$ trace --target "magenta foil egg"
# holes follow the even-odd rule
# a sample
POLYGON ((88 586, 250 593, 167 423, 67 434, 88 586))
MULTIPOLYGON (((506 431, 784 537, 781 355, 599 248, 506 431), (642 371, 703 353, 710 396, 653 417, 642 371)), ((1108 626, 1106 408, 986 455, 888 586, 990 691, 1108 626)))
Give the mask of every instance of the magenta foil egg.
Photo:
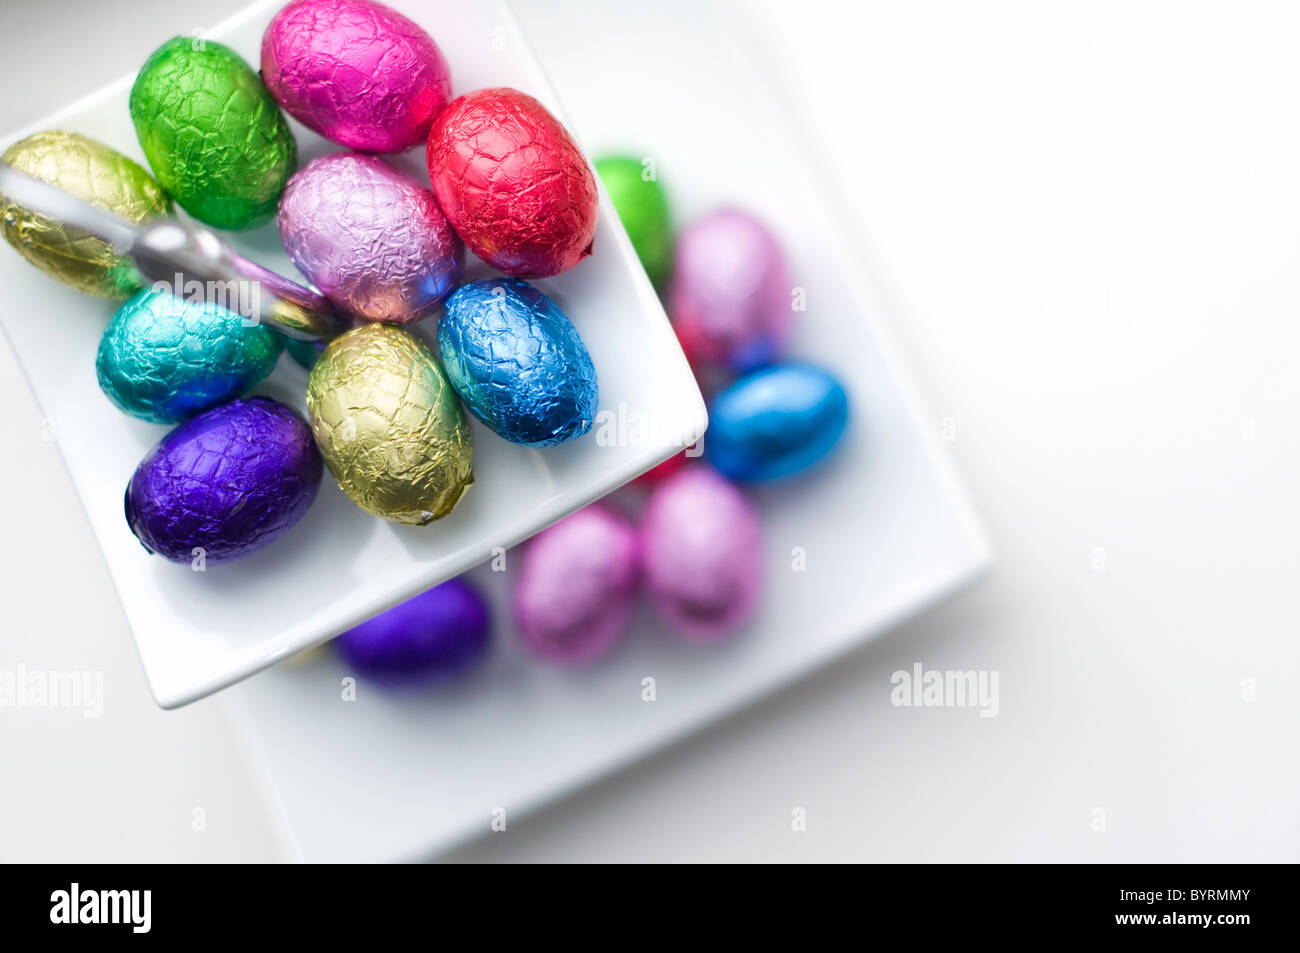
POLYGON ((597 503, 575 513, 537 535, 525 549, 512 597, 516 631, 526 647, 543 659, 562 665, 576 666, 586 664, 606 653, 617 641, 628 621, 639 576, 639 549, 635 530, 621 517, 597 503))
POLYGON ((277 13, 264 34, 261 55, 262 77, 269 91, 290 115, 325 137, 353 149, 368 152, 397 152, 425 141, 434 117, 452 96, 449 66, 432 38, 417 24, 389 7, 367 0, 294 0, 277 13))
POLYGON ((288 183, 279 206, 278 222, 281 238, 291 260, 322 293, 341 309, 364 320, 403 323, 414 321, 430 313, 453 290, 460 279, 464 264, 464 247, 440 211, 431 191, 377 157, 341 152, 317 158, 296 173, 288 183))
POLYGON ((797 302, 782 249, 768 228, 750 213, 734 208, 721 208, 692 223, 678 238, 667 309, 684 350, 691 361, 721 363, 741 372, 763 366, 782 356, 797 302))
POLYGON ((723 637, 749 619, 757 604, 762 584, 762 541, 758 515, 748 501, 734 486, 706 465, 691 465, 660 484, 647 502, 641 525, 644 573, 652 604, 660 616, 684 636, 699 641, 712 641, 723 637))

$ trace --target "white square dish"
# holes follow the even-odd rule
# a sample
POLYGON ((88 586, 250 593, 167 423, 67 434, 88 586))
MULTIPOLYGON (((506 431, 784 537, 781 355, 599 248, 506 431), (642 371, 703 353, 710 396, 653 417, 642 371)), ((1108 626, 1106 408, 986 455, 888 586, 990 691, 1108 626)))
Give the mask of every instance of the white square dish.
POLYGON ((277 667, 240 686, 229 697, 242 705, 290 857, 314 861, 369 861, 426 858, 477 834, 488 836, 501 811, 510 825, 528 811, 665 745, 827 663, 976 578, 990 563, 989 545, 939 439, 939 423, 926 412, 891 340, 886 318, 828 210, 821 181, 767 95, 754 57, 736 40, 735 9, 696 0, 666 0, 652 5, 592 4, 576 0, 531 0, 513 5, 563 98, 576 131, 596 156, 614 151, 653 158, 680 224, 727 201, 752 209, 771 225, 790 256, 796 283, 807 291, 808 311, 796 316, 793 355, 832 368, 850 393, 853 420, 835 457, 800 479, 752 491, 764 532, 765 590, 757 618, 723 645, 689 645, 659 624, 643 603, 618 649, 592 669, 573 673, 544 666, 519 646, 509 626, 507 597, 515 553, 502 573, 480 566, 470 576, 489 596, 495 615, 494 649, 483 671, 441 691, 386 693, 363 682, 354 701, 344 701, 340 680, 350 673, 332 653, 318 661, 277 667), (642 695, 646 677, 656 679, 653 704, 642 695))
MULTIPOLYGON (((132 631, 153 696, 164 709, 186 704, 319 642, 484 560, 613 489, 681 449, 668 435, 693 442, 707 424, 702 398, 662 310, 603 192, 593 255, 569 273, 536 283, 559 302, 581 332, 598 370, 601 412, 628 406, 664 423, 637 446, 598 440, 597 429, 569 445, 541 451, 512 446, 473 421, 476 483, 452 515, 426 527, 395 526, 362 513, 327 476, 313 509, 284 538, 245 559, 198 572, 148 554, 132 536, 123 516, 124 488, 141 458, 169 429, 122 415, 99 391, 93 366, 100 336, 116 305, 80 294, 34 269, 6 246, 0 250, 0 280, 7 291, 0 321, 54 434, 102 550, 132 631)), ((392 0, 391 4, 431 31, 450 64, 456 94, 485 86, 512 86, 534 95, 565 121, 558 102, 505 5, 497 0, 392 0)), ((0 148, 41 129, 64 128, 95 138, 145 164, 128 113, 129 76, 22 131, 0 138, 0 148)), ((283 2, 265 0, 204 35, 228 45, 256 67, 263 30, 283 2)), ((296 276, 272 224, 248 233, 225 233, 240 252, 285 275, 296 276)), ((254 390, 303 410, 306 374, 286 356, 269 380, 254 390)), ((303 162, 340 148, 291 121, 303 162)), ((422 148, 393 160, 427 184, 422 148)), ((181 29, 159 24, 159 44, 181 29)), ((429 339, 431 320, 415 329, 429 339)))

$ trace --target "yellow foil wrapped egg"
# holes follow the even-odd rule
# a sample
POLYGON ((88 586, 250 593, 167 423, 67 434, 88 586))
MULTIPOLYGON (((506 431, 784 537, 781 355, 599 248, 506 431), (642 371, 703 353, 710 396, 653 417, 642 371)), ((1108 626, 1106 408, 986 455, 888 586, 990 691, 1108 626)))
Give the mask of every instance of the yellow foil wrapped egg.
MULTIPOLYGON (((12 145, 0 157, 1 162, 139 225, 169 212, 171 204, 162 189, 139 164, 102 143, 76 133, 55 130, 34 134, 12 145)), ((129 257, 119 254, 106 242, 82 230, 26 208, 0 194, 0 228, 6 240, 33 265, 81 291, 113 299, 125 299, 141 287, 143 280, 129 257)))
POLYGON ((328 468, 346 494, 363 510, 394 522, 422 525, 449 514, 473 481, 471 435, 457 396, 429 348, 411 333, 393 325, 367 323, 334 339, 315 363, 309 379, 307 400, 312 430, 328 468))

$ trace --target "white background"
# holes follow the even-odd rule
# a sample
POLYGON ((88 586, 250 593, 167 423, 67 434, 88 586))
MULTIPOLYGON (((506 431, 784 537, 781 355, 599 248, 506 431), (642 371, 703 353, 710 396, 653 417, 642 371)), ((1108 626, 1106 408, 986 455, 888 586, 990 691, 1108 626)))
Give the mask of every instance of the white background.
MULTIPOLYGON (((797 135, 809 138, 865 273, 883 292, 891 318, 992 531, 1000 562, 986 583, 790 691, 576 797, 457 852, 452 859, 1299 860, 1300 625, 1300 60, 1293 53, 1300 18, 1282 3, 737 3, 737 28, 763 49, 797 135), (998 669, 1002 713, 984 720, 969 710, 901 710, 889 706, 889 674, 921 660, 928 668, 998 669), (790 831, 791 808, 807 809, 808 831, 790 831), (1243 679, 1254 679, 1255 701, 1243 699, 1243 679)), ((276 859, 281 853, 222 699, 166 714, 153 708, 97 548, 8 346, 0 346, 0 497, 6 501, 0 553, 0 667, 104 670, 106 714, 0 709, 0 860, 276 859), (193 809, 205 811, 207 831, 191 831, 193 809)), ((238 0, 108 3, 8 0, 0 14, 5 43, 0 129, 15 128, 138 66, 158 38, 129 21, 167 22, 171 33, 208 25, 240 6, 238 0)), ((514 4, 544 63, 597 41, 530 0, 514 4)))

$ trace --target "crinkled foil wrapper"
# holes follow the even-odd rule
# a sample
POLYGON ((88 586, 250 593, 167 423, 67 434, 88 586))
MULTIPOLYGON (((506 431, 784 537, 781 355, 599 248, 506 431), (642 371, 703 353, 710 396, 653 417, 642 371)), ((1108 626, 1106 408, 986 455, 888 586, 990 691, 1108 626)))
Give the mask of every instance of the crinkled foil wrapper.
POLYGON ((323 473, 321 459, 305 422, 293 411, 270 398, 256 397, 223 404, 175 428, 142 460, 126 490, 125 508, 128 525, 146 549, 177 563, 192 563, 200 554, 207 564, 229 561, 258 550, 281 536, 307 512, 316 496, 323 473))
POLYGON ((464 247, 437 206, 432 192, 379 158, 351 153, 335 153, 313 160, 292 176, 281 200, 277 219, 282 241, 292 261, 335 306, 366 320, 408 323, 431 313, 459 282, 464 267, 464 247))
POLYGON ((475 255, 505 274, 520 277, 548 277, 571 268, 591 253, 597 217, 597 193, 594 174, 566 129, 535 99, 511 88, 482 89, 457 98, 439 113, 430 132, 427 159, 433 191, 448 221, 475 255))
POLYGON ((265 324, 247 324, 244 318, 212 302, 188 302, 162 289, 142 291, 120 307, 105 330, 97 353, 96 370, 101 390, 118 408, 136 417, 158 423, 175 423, 246 391, 271 374, 284 348, 285 337, 265 324))
POLYGON ((429 348, 408 332, 392 324, 362 325, 333 340, 316 362, 309 379, 307 397, 312 429, 326 464, 345 493, 365 511, 395 522, 422 525, 449 514, 473 481, 471 433, 455 393, 429 348))
POLYGON ((265 223, 274 214, 278 199, 297 162, 296 144, 284 115, 254 70, 232 50, 214 41, 192 37, 174 37, 154 51, 140 70, 130 93, 130 112, 141 147, 160 184, 179 205, 203 223, 222 229, 245 229, 265 223))
POLYGON ((270 92, 292 116, 327 138, 353 149, 369 152, 398 152, 423 142, 435 115, 450 99, 451 83, 448 65, 430 35, 411 20, 384 5, 363 0, 297 0, 282 9, 267 28, 261 50, 262 75, 270 92))
MULTIPOLYGON (((170 204, 165 193, 142 166, 107 146, 80 134, 61 130, 37 133, 12 145, 0 158, 3 163, 139 225, 169 212, 170 204)), ((117 254, 106 241, 0 196, 0 227, 6 240, 32 264, 79 291, 113 299, 125 299, 144 282, 129 256, 117 254)))
POLYGON ((497 434, 512 443, 533 447, 554 446, 576 438, 590 430, 598 410, 598 387, 595 366, 576 328, 550 298, 526 282, 517 279, 489 278, 463 284, 449 299, 438 329, 438 348, 448 377, 471 412, 497 434))

